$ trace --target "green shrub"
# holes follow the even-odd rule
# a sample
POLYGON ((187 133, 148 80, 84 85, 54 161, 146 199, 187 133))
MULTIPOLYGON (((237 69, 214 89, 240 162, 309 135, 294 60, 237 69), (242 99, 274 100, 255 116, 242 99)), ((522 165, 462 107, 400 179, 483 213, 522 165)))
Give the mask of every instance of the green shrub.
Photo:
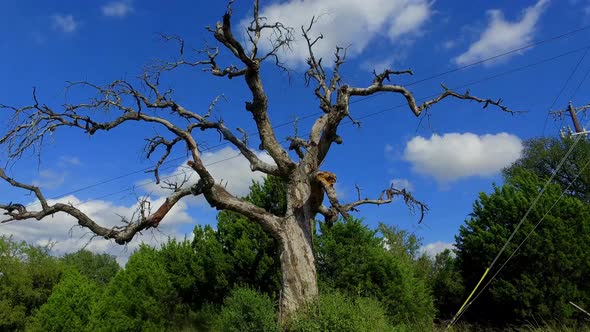
POLYGON ((359 220, 350 219, 336 223, 331 227, 327 227, 325 223, 320 223, 321 233, 316 239, 316 250, 320 283, 325 288, 338 290, 354 296, 368 297, 375 298, 381 302, 392 322, 396 324, 406 323, 431 322, 434 316, 433 299, 423 277, 417 272, 414 254, 417 240, 393 228, 380 227, 386 238, 377 237, 377 231, 370 229, 359 220))
POLYGON ((64 275, 59 283, 54 287, 51 295, 46 303, 41 306, 28 329, 34 331, 82 331, 88 324, 91 309, 98 295, 98 288, 95 283, 74 269, 70 269, 64 275))
POLYGON ((268 296, 246 288, 237 288, 232 291, 228 297, 224 300, 224 304, 217 318, 215 319, 214 330, 228 332, 234 331, 239 332, 246 332, 251 331, 253 332, 280 331, 279 326, 276 320, 276 313, 272 302, 268 296))
POLYGON ((295 332, 333 331, 344 332, 348 331, 353 332, 375 331, 376 332, 395 331, 387 319, 386 313, 381 303, 376 300, 368 298, 347 296, 337 292, 321 295, 318 300, 313 303, 306 308, 287 324, 288 331, 295 332))
POLYGON ((93 309, 89 326, 91 331, 162 331, 170 327, 175 320, 180 309, 177 292, 173 286, 170 275, 165 268, 165 263, 158 251, 143 244, 130 258, 124 270, 119 271, 106 287, 93 309))

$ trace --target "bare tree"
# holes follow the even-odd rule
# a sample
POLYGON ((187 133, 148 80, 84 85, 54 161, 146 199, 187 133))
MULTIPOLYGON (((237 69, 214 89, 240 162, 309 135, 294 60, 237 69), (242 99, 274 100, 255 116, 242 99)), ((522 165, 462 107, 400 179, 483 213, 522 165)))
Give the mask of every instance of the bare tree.
POLYGON ((284 148, 277 139, 269 118, 269 104, 260 73, 262 63, 269 59, 281 69, 285 69, 278 56, 280 50, 290 45, 295 30, 278 23, 270 23, 259 15, 259 0, 254 0, 253 18, 246 31, 247 41, 242 43, 235 37, 232 25, 232 0, 221 20, 214 28, 208 28, 224 51, 229 51, 235 58, 236 64, 220 65, 217 60, 219 47, 209 47, 198 53, 206 58, 193 61, 186 58, 184 41, 177 37, 164 36, 179 43, 178 59, 171 62, 158 62, 137 79, 144 88, 138 89, 128 80, 117 80, 103 87, 86 81, 69 83, 68 88, 89 88, 97 96, 85 102, 63 105, 59 110, 40 103, 34 89, 32 105, 21 107, 1 106, 13 113, 12 125, 0 141, 7 149, 9 159, 19 158, 25 151, 37 148, 48 134, 65 127, 78 129, 92 135, 100 131, 108 131, 128 122, 148 122, 166 129, 169 137, 158 136, 147 139, 146 151, 148 156, 163 148, 163 154, 153 170, 156 181, 160 181, 158 170, 176 146, 183 145, 190 155, 188 166, 200 177, 195 185, 166 183, 171 192, 162 205, 153 209, 142 206, 131 220, 124 219, 120 227, 108 228, 99 225, 79 209, 69 204, 49 204, 39 187, 17 181, 0 168, 0 177, 11 185, 33 193, 40 203, 40 209, 30 212, 21 204, 0 205, 8 218, 3 222, 31 219, 40 220, 61 211, 75 218, 80 226, 87 228, 95 234, 120 244, 128 243, 139 231, 157 227, 173 206, 182 198, 203 195, 210 205, 219 210, 230 210, 241 214, 258 223, 281 244, 282 292, 280 305, 281 319, 285 318, 318 294, 317 276, 312 241, 313 226, 316 215, 321 214, 330 222, 335 222, 339 216, 348 217, 349 213, 364 204, 386 204, 398 197, 411 207, 419 209, 422 217, 427 207, 403 188, 387 187, 376 199, 359 198, 353 202, 341 202, 334 187, 337 176, 320 168, 332 145, 342 143, 342 138, 337 133, 339 125, 347 118, 352 119, 349 109, 350 99, 381 93, 402 94, 410 110, 417 117, 430 107, 446 98, 451 97, 495 106, 506 112, 512 112, 497 100, 479 98, 466 92, 462 94, 444 87, 439 96, 419 105, 407 87, 388 83, 394 75, 412 74, 411 70, 394 71, 388 70, 375 74, 369 86, 355 87, 343 83, 339 71, 346 59, 346 48, 336 48, 334 64, 326 68, 314 54, 314 46, 322 37, 313 38, 309 35, 315 21, 300 29, 309 51, 305 80, 310 85, 323 113, 315 120, 308 137, 290 137, 288 149, 284 148), (215 101, 201 113, 172 99, 171 90, 162 91, 159 84, 161 75, 184 66, 201 68, 214 76, 244 80, 253 98, 245 103, 245 109, 252 115, 261 143, 259 148, 267 152, 274 162, 270 163, 261 160, 249 145, 245 137, 238 136, 223 123, 210 117, 215 101), (229 193, 222 184, 216 182, 203 162, 195 136, 198 131, 216 131, 227 141, 237 148, 248 161, 252 170, 279 177, 287 183, 287 213, 283 217, 274 215, 229 193), (92 111, 107 109, 117 115, 115 120, 100 122, 92 111), (261 39, 273 35, 270 51, 262 52, 261 39), (323 205, 325 194, 329 205, 323 205))

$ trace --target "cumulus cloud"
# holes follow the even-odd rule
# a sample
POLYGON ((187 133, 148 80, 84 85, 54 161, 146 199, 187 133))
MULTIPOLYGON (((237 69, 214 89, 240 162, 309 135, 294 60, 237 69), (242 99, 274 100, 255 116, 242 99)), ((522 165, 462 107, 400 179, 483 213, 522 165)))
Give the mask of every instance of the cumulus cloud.
MULTIPOLYGON (((348 56, 354 56, 363 52, 370 42, 378 38, 397 42, 409 38, 418 33, 432 13, 431 2, 426 0, 367 0, 363 1, 351 0, 292 0, 284 2, 277 2, 262 8, 260 15, 267 18, 269 22, 281 22, 286 26, 295 28, 295 40, 290 50, 281 53, 281 59, 291 65, 303 65, 308 56, 307 47, 302 39, 300 31, 301 26, 308 26, 313 15, 317 20, 312 30, 315 35, 323 34, 324 38, 314 46, 316 56, 331 60, 336 46, 349 47, 348 56)), ((271 46, 267 41, 269 36, 264 36, 261 46, 264 50, 269 50, 271 46)), ((250 19, 246 18, 241 22, 242 27, 248 26, 250 19)), ((333 61, 324 61, 326 65, 333 61)))
POLYGON ((454 244, 440 241, 436 241, 438 242, 431 243, 424 246, 420 248, 420 252, 425 254, 431 257, 433 257, 447 249, 451 250, 455 248, 454 244))
MULTIPOLYGON (((253 181, 261 181, 265 178, 265 174, 260 172, 252 172, 250 168, 249 163, 244 157, 240 155, 239 151, 231 147, 227 147, 213 152, 206 152, 201 155, 203 161, 216 181, 224 184, 229 192, 238 196, 243 196, 249 193, 249 188, 253 181)), ((161 179, 165 178, 169 181, 174 182, 181 182, 185 176, 191 176, 186 185, 192 185, 198 181, 198 175, 191 170, 185 167, 186 163, 185 163, 167 174, 162 174, 161 179)), ((142 186, 146 192, 158 195, 167 195, 169 191, 152 182, 148 185, 142 186)), ((268 154, 261 152, 257 152, 258 157, 262 160, 269 163, 275 163, 268 154)), ((138 182, 141 184, 150 183, 148 179, 138 182)))
MULTIPOLYGON (((124 264, 130 255, 142 242, 154 246, 158 246, 167 241, 168 237, 175 238, 182 238, 186 236, 177 230, 181 224, 196 222, 187 214, 187 204, 183 201, 179 201, 171 210, 157 230, 149 230, 137 235, 127 246, 121 246, 112 241, 101 238, 92 238, 92 234, 85 228, 78 227, 75 219, 67 214, 60 213, 40 221, 34 220, 29 220, 0 224, 0 233, 4 235, 12 235, 15 240, 20 240, 39 245, 45 245, 49 243, 55 243, 52 248, 53 253, 60 255, 77 251, 83 248, 99 253, 105 252, 116 256, 120 264, 124 264)), ((119 205, 113 202, 97 200, 82 203, 80 199, 71 195, 55 200, 48 200, 49 204, 53 204, 57 202, 73 204, 99 224, 106 227, 112 227, 116 225, 121 225, 121 215, 130 218, 136 209, 136 205, 125 206, 119 205)), ((152 207, 159 206, 164 202, 164 197, 150 199, 152 207)), ((38 203, 27 207, 31 210, 39 209, 38 203)))
POLYGON ((116 17, 120 18, 125 17, 130 14, 133 10, 130 1, 114 1, 107 4, 101 7, 102 15, 109 17, 116 17))
POLYGON ((533 39, 537 27, 538 21, 548 5, 549 0, 539 0, 535 5, 525 8, 522 13, 520 20, 511 22, 506 20, 502 11, 497 9, 488 10, 489 22, 477 41, 472 44, 466 52, 454 58, 454 62, 459 65, 463 65, 485 59, 523 46, 530 43, 533 39))
POLYGON ((523 147, 520 139, 512 134, 502 133, 494 135, 488 134, 480 136, 472 133, 450 133, 440 136, 435 134, 428 138, 417 136, 410 140, 406 145, 403 157, 412 164, 413 171, 432 176, 440 183, 447 183, 461 178, 473 176, 490 176, 495 174, 518 159, 521 155, 523 147))
POLYGON ((55 29, 65 33, 71 33, 75 32, 78 26, 78 24, 72 15, 68 15, 56 14, 52 16, 54 30, 55 29))

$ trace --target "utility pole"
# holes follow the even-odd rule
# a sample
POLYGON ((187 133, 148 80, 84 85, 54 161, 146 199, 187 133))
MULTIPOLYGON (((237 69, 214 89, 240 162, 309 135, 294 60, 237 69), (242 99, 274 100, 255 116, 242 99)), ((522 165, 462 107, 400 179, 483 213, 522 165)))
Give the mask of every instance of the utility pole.
MULTIPOLYGON (((575 133, 572 133, 570 127, 569 134, 571 136, 578 135, 582 135, 589 134, 590 132, 585 130, 581 125, 578 118, 577 113, 580 111, 585 111, 590 109, 590 104, 585 105, 580 107, 574 107, 572 102, 570 101, 567 108, 564 110, 553 111, 549 113, 560 118, 565 114, 568 113, 574 125, 575 133)), ((562 130, 562 136, 564 134, 562 130)))

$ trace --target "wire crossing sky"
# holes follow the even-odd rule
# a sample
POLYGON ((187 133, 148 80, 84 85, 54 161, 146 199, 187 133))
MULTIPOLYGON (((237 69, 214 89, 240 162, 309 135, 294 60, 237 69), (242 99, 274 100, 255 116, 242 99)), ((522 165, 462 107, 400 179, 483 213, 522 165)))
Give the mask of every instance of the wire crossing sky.
MULTIPOLYGON (((316 50, 327 67, 332 63, 335 46, 348 45, 348 59, 341 72, 344 82, 357 86, 371 85, 374 70, 411 68, 415 76, 398 76, 394 83, 407 86, 418 99, 440 93, 443 85, 459 90, 468 89, 475 95, 502 101, 512 109, 527 111, 514 117, 470 103, 446 100, 417 120, 398 97, 382 93, 370 98, 359 98, 351 102, 351 117, 361 121, 361 127, 343 126, 338 130, 344 144, 337 146, 321 168, 338 174, 337 188, 345 199, 356 197, 355 184, 360 185, 367 197, 379 193, 389 182, 406 188, 431 208, 422 225, 400 204, 363 208, 359 214, 370 225, 387 222, 415 232, 424 239, 424 250, 434 253, 450 246, 458 229, 470 212, 478 193, 491 191, 493 182, 501 183, 500 170, 521 156, 523 140, 538 136, 543 127, 545 135, 558 135, 560 124, 548 122, 548 108, 566 108, 569 96, 577 106, 589 102, 587 75, 590 71, 590 59, 584 55, 590 45, 585 2, 538 1, 482 3, 413 1, 367 1, 352 4, 346 11, 336 0, 306 1, 261 2, 261 14, 296 28, 309 23, 312 14, 320 18, 313 33, 324 35, 316 50), (402 16, 400 8, 411 5, 415 16, 402 16)), ((183 0, 162 6, 159 1, 100 1, 90 4, 67 0, 56 4, 26 0, 5 4, 4 37, 0 43, 5 51, 0 62, 3 105, 23 105, 31 103, 31 87, 36 87, 39 99, 52 107, 93 97, 79 92, 64 93, 65 81, 88 81, 103 85, 118 79, 134 80, 153 59, 173 60, 176 50, 174 44, 161 42, 160 33, 184 37, 187 51, 215 43, 204 27, 214 25, 226 8, 224 1, 206 5, 183 0), (120 11, 103 10, 112 2, 119 3, 120 11)), ((91 137, 76 131, 56 132, 42 147, 40 162, 35 152, 25 156, 6 171, 14 178, 40 186, 51 200, 81 205, 88 214, 111 225, 133 212, 139 196, 148 195, 156 205, 166 192, 154 184, 152 174, 144 173, 156 162, 144 159, 145 138, 159 133, 153 126, 132 126, 91 137)), ((312 90, 303 81, 306 54, 297 35, 293 48, 280 56, 291 72, 290 76, 270 66, 264 68, 263 82, 269 96, 269 113, 280 142, 297 132, 301 135, 308 133, 313 120, 321 111, 312 90)), ((229 128, 253 128, 253 123, 243 104, 250 97, 233 80, 215 79, 196 69, 162 77, 162 84, 172 89, 176 99, 196 110, 205 110, 212 100, 223 93, 226 100, 218 104, 211 116, 224 121, 229 128)), ((156 243, 169 236, 181 238, 190 233, 195 224, 215 224, 215 214, 202 199, 181 202, 156 233, 142 235, 124 251, 113 243, 97 239, 90 242, 88 249, 115 253, 123 261, 138 242, 156 243)), ((262 174, 251 172, 244 158, 214 135, 197 136, 205 164, 209 164, 216 179, 237 195, 245 195, 252 180, 262 180, 262 174)), ((73 220, 57 215, 49 221, 0 224, 0 232, 37 243, 55 240, 57 252, 75 251, 89 239, 83 230, 73 227, 73 220)), ((177 149, 163 170, 162 178, 173 180, 185 175, 184 154, 177 149)), ((0 184, 0 202, 21 201, 34 205, 32 197, 0 184)), ((236 28, 244 28, 250 14, 250 5, 235 3, 236 28)), ((252 147, 258 140, 254 131, 248 130, 252 147)), ((221 55, 219 62, 229 66, 230 56, 221 55)), ((6 124, 10 116, 3 112, 0 120, 6 124)), ((6 162, 5 155, 0 154, 0 162, 6 162)))

